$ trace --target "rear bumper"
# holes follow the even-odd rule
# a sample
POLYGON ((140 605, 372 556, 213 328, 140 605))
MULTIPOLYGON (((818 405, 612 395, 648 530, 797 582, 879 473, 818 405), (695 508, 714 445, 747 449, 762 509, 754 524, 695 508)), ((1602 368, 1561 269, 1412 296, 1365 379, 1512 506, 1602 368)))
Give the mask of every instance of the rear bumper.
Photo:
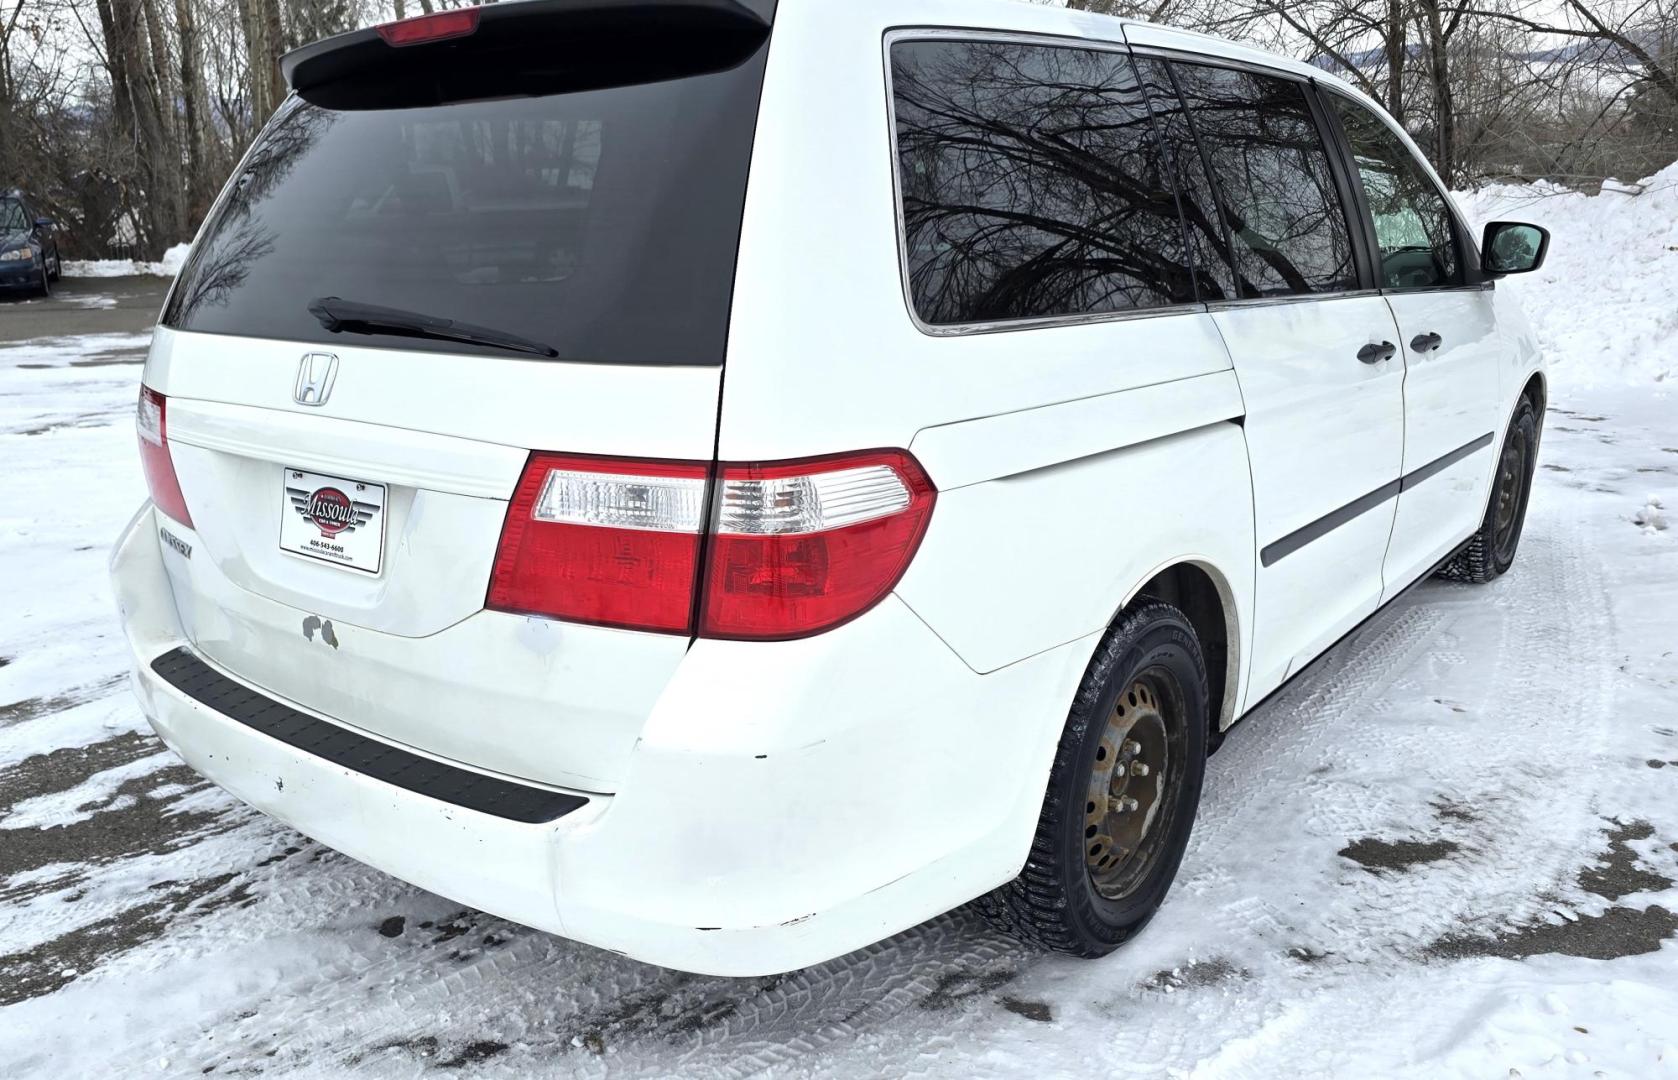
POLYGON ((1060 726, 1093 642, 1074 641, 987 676, 974 675, 895 597, 842 629, 804 641, 775 643, 697 641, 651 713, 614 795, 583 794, 586 803, 554 820, 529 824, 428 796, 305 751, 200 702, 153 671, 154 659, 191 644, 182 629, 164 560, 190 557, 160 544, 149 503, 132 520, 112 556, 113 581, 135 665, 135 690, 158 735, 195 769, 247 803, 348 855, 425 889, 509 919, 656 964, 709 974, 760 975, 795 969, 865 946, 949 909, 1011 878, 1024 863, 1060 726))

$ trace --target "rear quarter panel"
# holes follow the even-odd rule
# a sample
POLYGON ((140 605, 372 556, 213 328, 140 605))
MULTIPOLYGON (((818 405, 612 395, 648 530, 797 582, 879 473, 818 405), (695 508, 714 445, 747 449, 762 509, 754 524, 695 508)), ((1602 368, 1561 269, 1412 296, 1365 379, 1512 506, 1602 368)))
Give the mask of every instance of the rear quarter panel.
POLYGON ((925 28, 1002 29, 1124 43, 1120 21, 1028 5, 864 1, 856 4, 785 3, 777 16, 749 185, 724 385, 719 451, 724 460, 764 460, 887 446, 911 448, 941 491, 930 530, 898 593, 973 670, 986 673, 1105 627, 1128 598, 1157 571, 1178 561, 1200 561, 1229 586, 1244 636, 1252 586, 1253 528, 1249 472, 1240 428, 1241 400, 1226 351, 1208 314, 1189 307, 1164 316, 965 335, 927 333, 912 319, 902 283, 885 42, 889 32, 925 28))
MULTIPOLYGON (((1176 563, 1195 563, 1208 571, 1234 605, 1236 661, 1250 653, 1253 535, 1251 488, 1243 432, 1234 422, 1218 421, 1196 426, 1186 421, 1185 431, 942 492, 929 532, 898 593, 975 671, 990 672, 1052 646, 1104 629, 1152 576, 1176 563)), ((1057 408, 1018 420, 1020 443, 1053 442, 1060 424, 1057 408)), ((1134 391, 1138 412, 1150 403, 1144 391, 1134 391)), ((1225 391, 1197 386, 1214 402, 1225 391)), ((1204 415, 1223 410, 1190 405, 1204 415)))

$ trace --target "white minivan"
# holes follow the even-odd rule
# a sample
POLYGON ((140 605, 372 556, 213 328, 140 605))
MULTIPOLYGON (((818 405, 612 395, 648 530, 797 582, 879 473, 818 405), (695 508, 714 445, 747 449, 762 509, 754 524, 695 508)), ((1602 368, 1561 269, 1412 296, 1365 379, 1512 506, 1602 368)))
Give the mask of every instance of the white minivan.
POLYGON ((150 492, 111 563, 144 710, 167 745, 238 798, 349 855, 463 904, 659 965, 730 976, 786 971, 854 950, 971 900, 1029 942, 1081 956, 1101 956, 1138 930, 1162 902, 1189 840, 1208 752, 1231 724, 1405 588, 1435 572, 1482 583, 1509 569, 1521 533, 1546 394, 1540 355, 1501 277, 1539 266, 1548 237, 1530 224, 1493 223, 1478 242, 1409 138, 1371 102, 1322 69, 1194 34, 1051 7, 968 0, 533 0, 427 15, 307 45, 284 59, 291 90, 212 209, 167 302, 143 375, 138 432, 150 492))

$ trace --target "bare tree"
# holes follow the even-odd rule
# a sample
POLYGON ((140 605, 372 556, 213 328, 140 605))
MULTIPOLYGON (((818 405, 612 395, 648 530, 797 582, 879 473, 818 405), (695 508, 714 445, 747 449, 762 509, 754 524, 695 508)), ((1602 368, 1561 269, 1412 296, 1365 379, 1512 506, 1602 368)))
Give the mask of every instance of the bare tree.
POLYGON ((180 130, 187 164, 185 198, 189 217, 196 219, 206 211, 212 192, 211 158, 207 125, 209 118, 208 95, 204 72, 204 56, 198 30, 198 18, 193 0, 173 0, 182 113, 180 130))
POLYGON ((1442 174, 1455 184, 1490 175, 1548 176, 1585 183, 1616 171, 1644 175, 1678 158, 1678 0, 1158 0, 1154 6, 1134 0, 1065 0, 1068 7, 1169 21, 1288 53, 1334 72, 1380 102, 1421 142, 1442 174))
POLYGON ((283 78, 278 66, 284 39, 279 0, 238 0, 238 7, 246 50, 250 113, 260 122, 272 114, 284 94, 283 78))
MULTIPOLYGON (((317 38, 395 18, 459 7, 474 0, 0 0, 0 182, 28 187, 64 225, 65 247, 73 254, 100 255, 133 247, 151 255, 190 235, 245 149, 287 95, 278 61, 283 52, 317 38)), ((1282 51, 1338 74, 1385 105, 1455 185, 1493 176, 1549 177, 1586 185, 1609 175, 1645 176, 1678 157, 1678 0, 1035 0, 1089 11, 1168 22, 1282 51)))

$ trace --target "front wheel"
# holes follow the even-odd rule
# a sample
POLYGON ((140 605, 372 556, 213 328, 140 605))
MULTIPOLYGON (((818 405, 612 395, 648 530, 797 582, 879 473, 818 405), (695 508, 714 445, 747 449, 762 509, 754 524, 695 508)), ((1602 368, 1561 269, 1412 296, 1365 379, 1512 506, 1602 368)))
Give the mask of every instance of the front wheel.
POLYGON ((40 277, 36 287, 38 294, 43 298, 50 298, 52 291, 52 279, 49 273, 47 258, 43 254, 40 270, 40 277))
POLYGON ((1209 699, 1206 666, 1197 637, 1184 613, 1169 605, 1149 600, 1124 615, 1103 639, 1085 675, 1059 743, 1031 851, 1019 877, 978 901, 980 910, 1004 930, 1041 947, 1082 957, 1104 956, 1142 928, 1160 906, 1181 862, 1198 806, 1207 750, 1209 699))
POLYGON ((1536 408, 1530 397, 1523 397, 1515 411, 1501 448, 1487 509, 1481 524, 1466 547, 1440 569, 1440 576, 1452 580, 1474 583, 1486 583, 1508 571, 1513 563, 1522 533, 1534 474, 1538 444, 1538 420, 1536 408))

